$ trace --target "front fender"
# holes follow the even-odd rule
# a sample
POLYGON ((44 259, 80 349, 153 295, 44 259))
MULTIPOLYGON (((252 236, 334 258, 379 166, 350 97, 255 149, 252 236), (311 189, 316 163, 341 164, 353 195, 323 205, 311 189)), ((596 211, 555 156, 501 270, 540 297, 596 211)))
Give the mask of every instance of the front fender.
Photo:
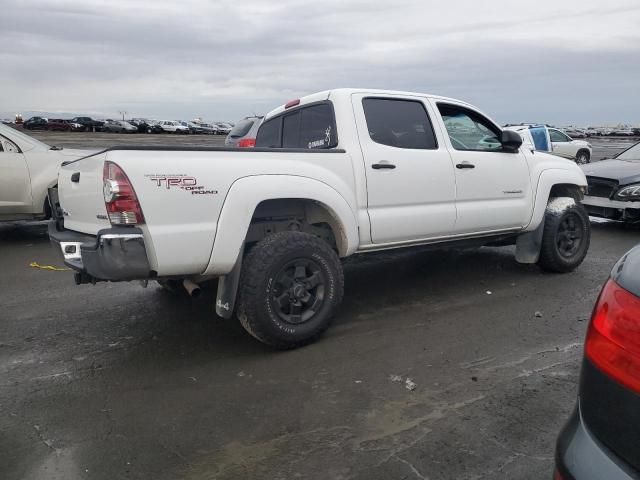
POLYGON ((524 231, 531 231, 536 229, 543 220, 551 190, 554 185, 564 184, 575 185, 581 187, 586 187, 587 183, 586 176, 578 166, 574 169, 558 169, 554 168, 544 170, 539 176, 535 193, 535 202, 532 217, 529 224, 524 231))
POLYGON ((328 209, 341 227, 342 240, 345 247, 341 249, 340 256, 351 255, 358 248, 359 240, 356 216, 346 200, 335 189, 324 183, 307 177, 287 175, 259 175, 242 178, 233 183, 225 199, 219 218, 211 256, 204 275, 224 275, 231 271, 242 247, 255 210, 259 203, 268 200, 291 198, 316 201, 328 209))

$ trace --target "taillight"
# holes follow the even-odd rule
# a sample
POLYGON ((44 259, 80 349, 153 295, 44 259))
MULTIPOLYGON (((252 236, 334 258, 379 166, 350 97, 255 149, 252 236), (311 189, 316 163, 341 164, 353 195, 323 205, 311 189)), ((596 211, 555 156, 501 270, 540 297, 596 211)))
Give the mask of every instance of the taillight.
POLYGON ((103 193, 106 208, 111 224, 116 225, 132 225, 144 223, 144 218, 143 213, 132 185, 125 173, 117 164, 108 161, 104 163, 103 174, 103 193))
POLYGON ((640 394, 640 298, 624 289, 614 281, 610 279, 604 286, 594 310, 587 334, 585 345, 585 354, 595 366, 619 383, 640 394))
POLYGON ((256 142, 256 138, 245 138, 239 141, 237 146, 240 148, 251 148, 255 147, 256 142))

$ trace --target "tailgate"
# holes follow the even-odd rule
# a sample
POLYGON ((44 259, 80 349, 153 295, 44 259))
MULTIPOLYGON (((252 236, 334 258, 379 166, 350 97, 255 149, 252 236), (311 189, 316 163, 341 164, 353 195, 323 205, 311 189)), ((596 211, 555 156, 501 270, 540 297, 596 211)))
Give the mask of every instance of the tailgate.
POLYGON ((58 183, 58 192, 60 205, 63 215, 65 228, 71 230, 88 234, 95 235, 101 229, 110 227, 105 206, 102 190, 103 180, 103 166, 106 154, 104 153, 84 158, 62 166, 59 172, 58 183))

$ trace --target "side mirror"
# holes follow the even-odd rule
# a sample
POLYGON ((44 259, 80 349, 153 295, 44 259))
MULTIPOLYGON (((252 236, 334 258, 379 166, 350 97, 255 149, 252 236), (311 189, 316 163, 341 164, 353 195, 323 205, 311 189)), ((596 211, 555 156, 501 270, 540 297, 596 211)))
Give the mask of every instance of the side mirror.
POLYGON ((508 152, 514 153, 518 151, 518 150, 522 144, 522 139, 520 135, 516 132, 511 130, 505 130, 501 132, 501 137, 500 139, 504 150, 508 152))

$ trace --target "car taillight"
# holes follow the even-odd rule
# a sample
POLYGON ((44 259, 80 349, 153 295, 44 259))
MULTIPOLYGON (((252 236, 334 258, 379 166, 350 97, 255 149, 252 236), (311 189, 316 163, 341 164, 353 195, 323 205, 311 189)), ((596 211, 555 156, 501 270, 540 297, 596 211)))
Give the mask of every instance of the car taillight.
POLYGON ((238 147, 241 148, 251 148, 255 147, 256 142, 256 138, 244 138, 238 142, 238 147))
POLYGON ((624 289, 614 281, 610 279, 604 286, 594 310, 587 334, 585 345, 585 354, 595 366, 619 383, 640 394, 640 298, 624 289))
POLYGON ((104 163, 103 174, 103 192, 105 204, 109 219, 112 225, 132 225, 144 223, 144 218, 143 213, 132 185, 125 173, 117 164, 108 161, 104 163))

